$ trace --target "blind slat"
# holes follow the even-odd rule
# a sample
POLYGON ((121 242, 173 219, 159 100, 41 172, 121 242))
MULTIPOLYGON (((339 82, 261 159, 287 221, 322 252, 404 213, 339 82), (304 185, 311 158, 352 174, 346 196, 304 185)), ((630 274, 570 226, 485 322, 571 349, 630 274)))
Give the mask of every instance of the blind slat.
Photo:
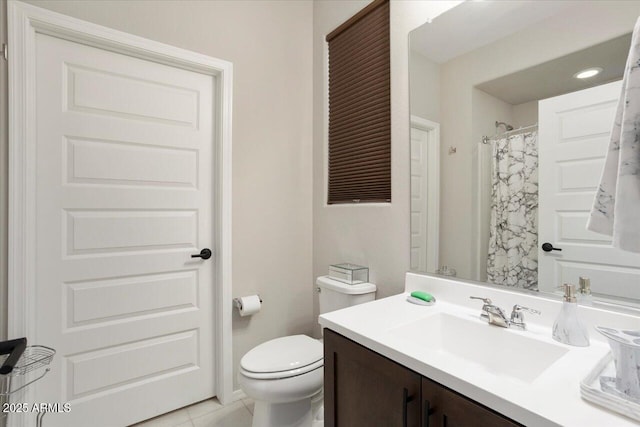
POLYGON ((346 123, 350 118, 359 117, 370 115, 388 113, 390 110, 390 104, 385 97, 373 96, 371 100, 366 100, 361 101, 355 100, 352 102, 339 104, 329 116, 329 120, 335 124, 346 123))
MULTIPOLYGON (((389 108, 390 103, 390 99, 388 95, 390 89, 385 85, 376 83, 376 80, 371 79, 370 82, 371 84, 361 88, 350 88, 341 93, 339 97, 336 97, 329 102, 330 113, 329 116, 339 120, 344 109, 349 108, 353 109, 359 106, 366 105, 370 107, 378 106, 379 109, 389 108), (352 103, 359 103, 353 107, 352 103)), ((382 77, 376 77, 377 80, 382 77)))
MULTIPOLYGON (((382 61, 385 61, 389 55, 390 51, 389 45, 382 47, 371 46, 368 51, 356 51, 353 56, 348 57, 345 61, 338 61, 334 59, 334 63, 329 63, 329 71, 330 75, 329 80, 330 84, 343 80, 353 74, 354 72, 363 73, 371 69, 369 65, 374 64, 378 64, 382 61)), ((380 68, 374 71, 381 71, 380 68)))
POLYGON ((353 178, 348 181, 343 182, 340 178, 340 182, 334 183, 333 189, 340 189, 338 188, 348 189, 354 187, 355 184, 361 187, 359 188, 364 188, 366 186, 370 188, 388 188, 387 181, 388 181, 389 173, 383 173, 381 172, 373 177, 369 177, 353 178))
MULTIPOLYGON (((339 178, 346 180, 353 176, 353 177, 358 179, 365 177, 369 175, 373 177, 377 174, 387 171, 390 171, 390 168, 386 167, 376 167, 371 165, 371 163, 367 164, 354 164, 352 161, 351 165, 346 164, 341 168, 334 171, 329 177, 330 180, 335 180, 339 178)), ((384 158, 389 159, 389 156, 383 157, 380 158, 384 158)), ((338 184, 337 181, 333 183, 338 184)))
POLYGON ((343 157, 340 161, 330 160, 330 163, 333 170, 329 176, 332 177, 350 173, 357 174, 358 170, 361 169, 365 171, 385 170, 390 169, 387 165, 382 165, 380 161, 382 159, 390 159, 390 153, 382 151, 368 153, 365 157, 343 157))
POLYGON ((383 171, 379 171, 373 172, 371 177, 363 175, 358 177, 356 176, 349 178, 349 181, 343 181, 341 178, 340 182, 335 182, 335 188, 349 187, 351 183, 357 183, 370 185, 372 187, 386 187, 386 180, 390 172, 389 170, 383 171), (365 180, 370 178, 370 181, 365 180))
POLYGON ((376 97, 377 102, 374 104, 362 109, 353 108, 336 112, 329 112, 329 119, 330 131, 332 130, 331 127, 340 126, 351 122, 355 119, 364 117, 367 121, 370 116, 371 120, 378 119, 377 115, 383 114, 380 118, 385 119, 385 114, 390 114, 390 103, 384 98, 376 97))
POLYGON ((365 140, 372 141, 380 139, 383 141, 391 136, 388 130, 388 120, 385 119, 377 124, 370 125, 365 123, 361 126, 355 125, 351 127, 345 128, 343 132, 339 133, 334 133, 330 135, 334 142, 329 148, 329 152, 338 152, 344 149, 348 150, 350 145, 354 145, 353 150, 357 149, 359 144, 365 140), (371 133, 365 134, 368 130, 371 133))
POLYGON ((334 115, 329 117, 329 127, 330 125, 329 137, 336 135, 336 132, 340 132, 344 130, 348 130, 348 127, 369 122, 370 124, 390 122, 390 105, 383 109, 376 107, 348 112, 348 116, 344 117, 337 117, 334 115))
MULTIPOLYGON (((341 177, 347 179, 350 177, 345 175, 350 173, 356 178, 361 178, 366 175, 370 173, 372 176, 378 173, 381 173, 385 171, 390 171, 389 167, 376 166, 372 166, 369 164, 365 165, 365 164, 352 163, 351 165, 343 165, 340 169, 336 169, 329 177, 330 180, 334 178, 341 177)), ((389 158, 387 155, 387 159, 389 158)))
MULTIPOLYGON (((342 141, 351 141, 354 147, 368 141, 374 141, 378 135, 380 135, 379 128, 387 129, 387 124, 386 121, 376 125, 372 125, 364 129, 351 132, 347 129, 341 134, 333 134, 335 143, 330 148, 329 152, 339 152, 342 148, 342 141)), ((387 137, 384 133, 382 136, 387 137)))
MULTIPOLYGON (((384 56, 390 51, 390 42, 385 38, 380 38, 366 45, 367 50, 363 52, 362 48, 358 48, 354 47, 344 51, 339 51, 340 55, 332 55, 328 64, 330 70, 335 71, 342 71, 346 68, 355 67, 359 66, 363 58, 377 57, 384 56)), ((331 46, 330 49, 336 50, 336 46, 331 46)), ((373 38, 376 35, 372 34, 373 38)))
POLYGON ((371 69, 367 71, 353 70, 353 74, 343 79, 329 81, 329 91, 334 93, 337 97, 336 99, 342 98, 354 91, 359 91, 372 89, 374 87, 387 87, 387 83, 390 78, 390 74, 391 73, 374 69, 380 65, 384 65, 388 62, 385 60, 370 64, 371 69))
POLYGON ((340 143, 330 148, 328 152, 330 156, 335 156, 346 157, 362 150, 373 149, 385 150, 389 153, 391 151, 387 143, 390 136, 390 134, 375 134, 370 136, 364 135, 359 135, 353 139, 347 138, 337 141, 340 143))
POLYGON ((390 195, 390 189, 372 188, 361 188, 354 185, 353 189, 345 190, 334 191, 333 194, 336 198, 345 199, 351 199, 376 198, 388 198, 390 195))
MULTIPOLYGON (((360 141, 357 148, 357 152, 362 152, 366 155, 372 155, 377 152, 390 154, 390 151, 386 145, 384 139, 377 139, 379 140, 367 141, 360 141)), ((333 163, 337 162, 341 159, 354 159, 359 157, 348 150, 337 151, 336 149, 329 152, 329 161, 332 162, 331 166, 339 166, 340 163, 333 163)))
POLYGON ((371 187, 358 186, 354 184, 350 188, 346 189, 340 189, 333 192, 334 195, 341 195, 345 198, 358 198, 358 194, 362 195, 366 195, 368 197, 384 197, 386 198, 389 194, 389 188, 371 187), (357 191, 353 190, 357 189, 357 191))
POLYGON ((332 57, 336 63, 344 61, 348 61, 357 53, 362 52, 358 48, 359 45, 365 44, 372 49, 377 46, 381 47, 385 47, 388 41, 389 36, 384 25, 379 25, 378 27, 359 36, 359 37, 337 41, 330 45, 333 49, 339 51, 332 57))

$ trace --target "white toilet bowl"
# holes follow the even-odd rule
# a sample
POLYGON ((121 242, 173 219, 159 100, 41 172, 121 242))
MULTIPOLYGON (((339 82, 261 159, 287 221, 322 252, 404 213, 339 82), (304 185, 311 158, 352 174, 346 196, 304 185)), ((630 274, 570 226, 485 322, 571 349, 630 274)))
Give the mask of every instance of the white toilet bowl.
POLYGON ((252 427, 311 427, 313 418, 311 400, 322 390, 323 378, 323 347, 319 341, 304 335, 295 335, 275 339, 264 343, 251 350, 242 358, 238 375, 239 385, 246 394, 255 401, 252 427))
MULTIPOLYGON (((324 425, 323 400, 322 390, 323 380, 323 343, 304 335, 295 335, 275 339, 259 345, 250 351, 242 358, 238 375, 239 384, 246 394, 255 400, 253 427, 318 427, 324 425)), ((322 275, 317 280, 320 314, 375 300, 376 285, 370 283, 346 284, 322 275)))

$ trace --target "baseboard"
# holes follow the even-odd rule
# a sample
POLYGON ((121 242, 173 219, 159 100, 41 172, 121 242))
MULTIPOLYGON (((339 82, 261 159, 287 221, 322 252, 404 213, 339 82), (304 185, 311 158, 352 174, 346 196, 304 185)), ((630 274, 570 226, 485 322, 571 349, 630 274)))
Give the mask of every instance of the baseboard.
POLYGON ((247 398, 247 395, 240 389, 239 389, 234 391, 233 390, 231 403, 243 399, 247 398))

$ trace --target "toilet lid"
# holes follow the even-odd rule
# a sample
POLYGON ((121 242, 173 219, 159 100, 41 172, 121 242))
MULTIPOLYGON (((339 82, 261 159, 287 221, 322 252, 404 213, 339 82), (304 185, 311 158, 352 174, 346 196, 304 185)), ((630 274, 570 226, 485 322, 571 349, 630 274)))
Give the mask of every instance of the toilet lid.
POLYGON ((323 359, 323 347, 322 343, 305 335, 294 335, 273 339, 257 346, 244 355, 240 363, 241 367, 246 371, 258 373, 270 373, 286 371, 297 370, 305 366, 314 364, 323 359))

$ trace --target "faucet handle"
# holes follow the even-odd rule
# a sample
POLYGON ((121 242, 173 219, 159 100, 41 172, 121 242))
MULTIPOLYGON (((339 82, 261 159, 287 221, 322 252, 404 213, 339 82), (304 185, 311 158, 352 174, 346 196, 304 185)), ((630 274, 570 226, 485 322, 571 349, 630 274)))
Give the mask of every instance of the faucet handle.
POLYGON ((483 301, 483 303, 487 305, 491 305, 492 303, 492 301, 488 298, 472 296, 470 296, 470 299, 475 299, 483 301))
POLYGON ((530 313, 541 315, 541 311, 525 307, 517 304, 513 306, 512 312, 510 317, 510 321, 511 325, 519 327, 525 330, 526 326, 524 320, 524 316, 522 312, 526 311, 530 313))
POLYGON ((492 308, 492 302, 489 298, 470 296, 470 299, 475 299, 483 301, 483 305, 481 311, 482 309, 480 316, 482 319, 488 319, 489 317, 489 313, 488 311, 491 306, 492 308))
POLYGON ((514 313, 518 313, 522 311, 527 311, 527 312, 540 315, 541 313, 541 311, 522 306, 518 304, 515 304, 513 307, 512 313, 512 317, 514 313))

